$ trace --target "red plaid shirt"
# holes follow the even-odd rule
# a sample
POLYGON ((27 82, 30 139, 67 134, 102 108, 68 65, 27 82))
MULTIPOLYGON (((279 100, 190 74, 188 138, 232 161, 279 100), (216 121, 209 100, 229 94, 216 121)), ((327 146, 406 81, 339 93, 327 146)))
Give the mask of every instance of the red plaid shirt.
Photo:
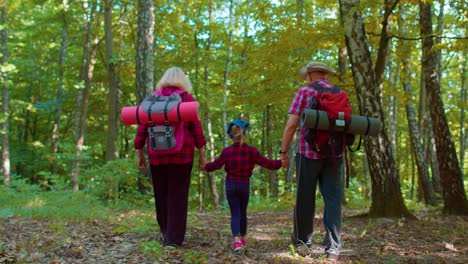
POLYGON ((255 147, 249 146, 244 143, 242 146, 237 142, 230 146, 225 148, 224 148, 220 156, 212 162, 206 164, 205 169, 210 172, 220 169, 224 164, 227 175, 227 179, 233 182, 244 183, 249 183, 250 177, 254 168, 255 164, 257 164, 265 168, 272 170, 278 170, 281 166, 281 160, 273 160, 263 157, 255 147))
MULTIPOLYGON (((148 147, 148 160, 151 165, 181 164, 192 163, 194 158, 194 148, 200 149, 206 145, 206 142, 200 121, 193 121, 191 122, 184 122, 184 145, 179 153, 167 155, 158 155, 151 149, 149 141, 148 132, 149 125, 138 125, 136 136, 134 140, 134 145, 135 149, 142 149, 146 143, 148 147)), ((194 98, 188 93, 182 93, 181 96, 183 102, 189 102, 194 101, 194 98)), ((170 95, 176 88, 172 87, 162 88, 162 95, 170 95)))
MULTIPOLYGON (((305 86, 298 89, 291 105, 288 112, 290 114, 301 116, 305 108, 310 108, 312 104, 312 98, 316 96, 317 92, 315 88, 309 84, 305 86)), ((320 159, 320 155, 312 149, 312 148, 306 141, 304 135, 307 128, 301 128, 299 136, 298 145, 298 150, 297 152, 301 154, 310 159, 320 159)), ((328 80, 324 79, 320 79, 316 81, 316 82, 323 87, 328 88, 335 88, 328 80)))

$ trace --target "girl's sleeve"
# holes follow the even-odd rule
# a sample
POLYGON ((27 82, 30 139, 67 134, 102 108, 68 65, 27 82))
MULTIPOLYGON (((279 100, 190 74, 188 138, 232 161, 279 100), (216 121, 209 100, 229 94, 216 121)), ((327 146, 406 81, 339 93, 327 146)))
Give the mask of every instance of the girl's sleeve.
POLYGON ((254 149, 254 155, 256 164, 257 164, 265 168, 272 170, 277 170, 281 168, 281 160, 275 160, 269 159, 260 154, 258 150, 256 149, 254 149))
POLYGON ((220 156, 213 161, 208 163, 206 163, 205 168, 206 171, 211 172, 219 169, 223 166, 225 162, 224 155, 224 149, 220 156))

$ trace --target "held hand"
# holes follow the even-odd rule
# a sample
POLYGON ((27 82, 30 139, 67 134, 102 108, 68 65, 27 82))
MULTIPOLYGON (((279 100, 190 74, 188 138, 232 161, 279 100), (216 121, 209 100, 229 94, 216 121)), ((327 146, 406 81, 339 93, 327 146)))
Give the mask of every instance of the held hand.
POLYGON ((284 168, 288 168, 289 164, 289 159, 288 155, 284 154, 282 154, 280 160, 281 158, 281 167, 284 168))
POLYGON ((199 167, 201 171, 205 171, 205 166, 206 162, 204 156, 199 156, 199 167))

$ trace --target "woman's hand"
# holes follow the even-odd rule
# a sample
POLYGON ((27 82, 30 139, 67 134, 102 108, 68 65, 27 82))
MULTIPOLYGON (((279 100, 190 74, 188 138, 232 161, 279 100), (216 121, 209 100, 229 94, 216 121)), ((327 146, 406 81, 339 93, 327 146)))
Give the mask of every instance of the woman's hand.
POLYGON ((144 174, 145 172, 146 174, 146 164, 145 157, 143 151, 143 149, 138 149, 137 152, 137 166, 140 172, 144 174))
POLYGON ((199 163, 199 167, 201 171, 205 171, 205 164, 206 164, 204 152, 204 148, 200 148, 198 151, 199 157, 198 156, 199 163))

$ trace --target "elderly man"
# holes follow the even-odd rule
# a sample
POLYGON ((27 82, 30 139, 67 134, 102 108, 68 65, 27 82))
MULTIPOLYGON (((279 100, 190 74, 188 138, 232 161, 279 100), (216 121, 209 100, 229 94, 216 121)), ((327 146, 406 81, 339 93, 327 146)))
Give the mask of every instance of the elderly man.
MULTIPOLYGON (((343 159, 341 152, 334 157, 323 157, 305 140, 306 129, 302 128, 299 134, 296 158, 297 186, 296 202, 294 210, 294 224, 291 238, 294 244, 302 244, 310 247, 312 244, 313 224, 316 200, 315 196, 317 184, 323 197, 325 206, 323 220, 326 232, 323 244, 328 259, 334 260, 338 259, 341 247, 341 217, 342 181, 343 159)), ((334 85, 329 82, 328 77, 336 72, 322 62, 309 62, 300 72, 307 85, 298 89, 288 112, 290 115, 283 133, 282 146, 280 153, 283 163, 288 161, 288 150, 299 125, 301 115, 305 108, 310 108, 316 104, 315 97, 319 92, 315 89, 318 85, 326 89, 333 89, 334 85)))

